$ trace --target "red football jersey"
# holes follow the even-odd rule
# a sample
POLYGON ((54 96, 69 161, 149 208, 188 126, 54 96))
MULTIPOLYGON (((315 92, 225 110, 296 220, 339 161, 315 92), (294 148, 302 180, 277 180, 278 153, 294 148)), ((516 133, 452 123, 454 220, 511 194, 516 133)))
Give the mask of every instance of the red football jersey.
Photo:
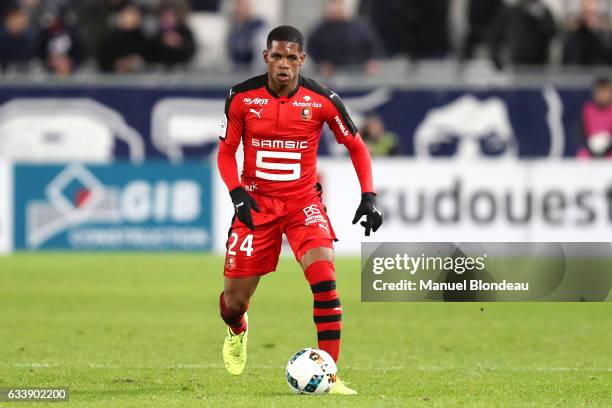
POLYGON ((311 193, 317 180, 316 164, 318 147, 323 123, 327 123, 339 143, 350 145, 358 136, 356 127, 348 115, 345 107, 336 93, 308 78, 300 76, 297 87, 287 96, 278 96, 268 85, 267 74, 252 78, 232 88, 226 102, 224 124, 220 140, 235 150, 242 141, 244 148, 244 162, 241 183, 247 190, 276 197, 296 196, 311 193))

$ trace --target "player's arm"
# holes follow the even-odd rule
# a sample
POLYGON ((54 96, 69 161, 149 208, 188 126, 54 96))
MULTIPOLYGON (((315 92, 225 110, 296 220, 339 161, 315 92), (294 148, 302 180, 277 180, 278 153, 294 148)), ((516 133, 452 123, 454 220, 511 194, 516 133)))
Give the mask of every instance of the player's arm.
POLYGON ((376 207, 376 194, 373 185, 372 170, 370 154, 366 146, 358 132, 357 128, 349 116, 345 106, 338 96, 335 92, 330 92, 330 99, 332 103, 328 111, 327 120, 328 125, 333 132, 337 141, 345 146, 348 151, 359 181, 361 189, 361 201, 352 222, 355 224, 365 215, 366 219, 360 223, 365 229, 365 235, 369 236, 371 231, 376 232, 383 222, 382 212, 376 207))
POLYGON ((259 213, 259 209, 255 201, 240 184, 237 163, 235 154, 240 143, 242 136, 244 124, 242 115, 239 107, 237 103, 233 102, 235 94, 230 90, 230 93, 226 100, 224 116, 221 123, 219 148, 217 159, 217 163, 220 174, 229 191, 234 206, 236 217, 250 229, 254 229, 251 213, 251 208, 259 213))

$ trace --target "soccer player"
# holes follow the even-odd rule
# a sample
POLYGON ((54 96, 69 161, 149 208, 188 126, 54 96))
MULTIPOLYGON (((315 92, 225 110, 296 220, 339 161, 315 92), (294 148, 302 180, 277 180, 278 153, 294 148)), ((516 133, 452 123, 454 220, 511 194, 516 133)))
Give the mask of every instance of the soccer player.
MULTIPOLYGON (((279 26, 269 33, 263 57, 268 67, 267 74, 254 77, 233 87, 227 97, 218 154, 218 168, 231 196, 235 212, 228 238, 224 272, 224 290, 220 296, 220 314, 228 328, 223 350, 226 369, 233 375, 240 375, 246 366, 248 322, 246 311, 261 276, 276 270, 281 248, 281 238, 284 233, 310 285, 314 299, 314 321, 317 329, 318 347, 326 351, 337 361, 339 357, 342 309, 336 290, 333 243, 336 239, 321 198, 321 192, 317 183, 316 156, 323 123, 327 123, 335 135, 336 140, 347 147, 363 193, 352 224, 365 217, 361 223, 367 236, 382 225, 382 215, 376 204, 369 153, 338 95, 320 84, 299 74, 306 57, 302 33, 292 26, 279 26), (239 179, 235 154, 241 140, 244 148, 244 169, 239 179)), ((356 394, 338 379, 331 392, 339 394, 356 394)))

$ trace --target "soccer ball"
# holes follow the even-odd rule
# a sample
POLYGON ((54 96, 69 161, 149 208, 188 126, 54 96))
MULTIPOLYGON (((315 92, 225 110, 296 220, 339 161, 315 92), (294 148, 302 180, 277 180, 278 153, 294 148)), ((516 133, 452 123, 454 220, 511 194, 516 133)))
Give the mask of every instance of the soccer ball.
POLYGON ((329 392, 335 384, 337 368, 333 358, 326 352, 319 349, 307 348, 298 351, 290 358, 287 365, 286 374, 288 386, 293 392, 303 394, 323 394, 329 392))
POLYGON ((605 131, 601 131, 590 136, 587 140, 588 145, 590 149, 594 152, 598 154, 603 154, 610 146, 612 142, 610 133, 605 131))

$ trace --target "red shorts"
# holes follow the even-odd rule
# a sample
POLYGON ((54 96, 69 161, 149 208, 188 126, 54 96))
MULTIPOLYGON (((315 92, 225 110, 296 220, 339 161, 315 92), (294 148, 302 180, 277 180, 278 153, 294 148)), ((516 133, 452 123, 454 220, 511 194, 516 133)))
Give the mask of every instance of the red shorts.
POLYGON ((298 261, 309 250, 316 247, 323 247, 332 248, 336 237, 326 213, 320 197, 316 194, 306 198, 302 197, 295 199, 284 199, 250 193, 257 203, 261 212, 252 211, 253 222, 256 229, 251 230, 235 217, 228 235, 224 275, 231 278, 258 276, 275 271, 281 250, 282 234, 285 234, 295 256, 298 261))

